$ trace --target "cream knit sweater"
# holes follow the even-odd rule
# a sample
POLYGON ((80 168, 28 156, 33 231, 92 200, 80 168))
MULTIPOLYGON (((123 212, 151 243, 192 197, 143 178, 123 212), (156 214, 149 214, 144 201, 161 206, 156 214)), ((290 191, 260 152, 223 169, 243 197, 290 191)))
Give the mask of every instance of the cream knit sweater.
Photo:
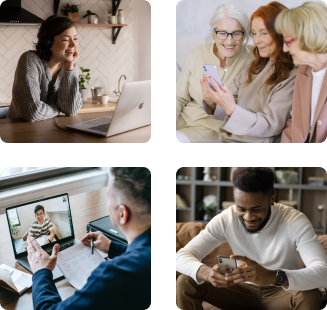
POLYGON ((204 230, 177 253, 177 271, 189 276, 193 278, 199 285, 204 282, 196 278, 197 271, 202 264, 201 260, 208 254, 223 242, 228 242, 232 250, 235 255, 244 255, 260 264, 266 268, 271 270, 280 268, 285 271, 289 282, 289 287, 282 287, 286 290, 294 290, 303 291, 318 288, 327 288, 327 256, 318 240, 311 224, 304 214, 290 207, 279 204, 275 204, 271 206, 271 217, 266 225, 260 233, 250 234, 246 232, 236 213, 236 206, 232 206, 213 218, 208 224, 204 230), (301 269, 301 257, 306 267, 307 268, 301 269))

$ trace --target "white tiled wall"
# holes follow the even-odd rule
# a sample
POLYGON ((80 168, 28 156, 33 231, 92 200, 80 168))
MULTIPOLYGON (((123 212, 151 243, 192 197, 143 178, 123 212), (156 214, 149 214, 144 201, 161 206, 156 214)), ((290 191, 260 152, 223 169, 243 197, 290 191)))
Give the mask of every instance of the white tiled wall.
MULTIPOLYGON (((91 70, 91 80, 88 88, 101 85, 105 87, 111 92, 118 87, 118 78, 124 73, 127 77, 128 81, 132 81, 150 79, 150 69, 144 74, 139 73, 146 68, 150 68, 150 57, 147 59, 140 59, 138 55, 145 54, 150 55, 150 30, 144 32, 147 36, 147 44, 141 46, 137 43, 141 31, 145 28, 141 21, 145 19, 149 25, 147 29, 150 29, 150 5, 143 0, 122 0, 119 8, 124 10, 125 22, 128 26, 121 29, 119 36, 115 44, 112 44, 112 28, 94 27, 77 27, 79 43, 78 51, 80 56, 77 62, 78 65, 91 70), (140 13, 146 14, 142 17, 139 13, 135 21, 134 7, 137 11, 140 5, 147 8, 140 13), (147 51, 142 51, 145 47, 147 51)), ((37 42, 37 34, 39 26, 0 26, 0 104, 10 103, 12 94, 12 86, 14 79, 14 75, 18 60, 22 53, 28 50, 34 49, 33 42, 37 42)), ((91 10, 99 15, 99 23, 106 23, 106 19, 108 15, 107 11, 112 8, 112 0, 63 0, 60 4, 58 14, 63 5, 67 3, 72 4, 81 4, 80 13, 82 17, 87 10, 91 10)), ((22 0, 22 7, 43 19, 53 14, 53 0, 22 0)), ((81 20, 82 23, 87 23, 87 18, 81 20)), ((89 98, 91 93, 89 90, 89 98)))

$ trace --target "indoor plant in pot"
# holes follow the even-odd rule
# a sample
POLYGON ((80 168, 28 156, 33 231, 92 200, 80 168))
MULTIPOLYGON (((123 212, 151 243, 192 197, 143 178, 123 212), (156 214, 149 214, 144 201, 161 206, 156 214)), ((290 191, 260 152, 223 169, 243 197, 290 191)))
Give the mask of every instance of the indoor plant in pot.
POLYGON ((73 20, 77 21, 79 24, 80 20, 80 18, 79 7, 82 5, 69 5, 67 2, 67 5, 62 7, 61 11, 63 15, 68 17, 73 20))
POLYGON ((287 168, 289 169, 287 170, 276 170, 275 173, 278 183, 285 184, 298 184, 299 182, 299 176, 298 167, 287 168))
POLYGON ((87 82, 89 85, 90 78, 91 80, 90 73, 90 69, 85 69, 82 67, 80 67, 82 74, 79 75, 79 89, 81 93, 82 99, 84 101, 86 101, 87 100, 88 90, 85 86, 85 82, 87 82))
POLYGON ((213 218, 214 212, 217 209, 218 205, 218 199, 216 195, 206 195, 208 196, 204 196, 202 201, 197 205, 199 211, 203 210, 205 211, 204 220, 205 221, 209 221, 213 218))
POLYGON ((87 10, 87 12, 83 17, 83 18, 88 17, 88 24, 98 24, 98 16, 97 14, 92 12, 89 10, 87 10))
POLYGON ((108 23, 110 24, 114 24, 118 23, 116 21, 116 16, 111 14, 114 12, 112 10, 108 10, 108 15, 109 13, 108 19, 108 23))

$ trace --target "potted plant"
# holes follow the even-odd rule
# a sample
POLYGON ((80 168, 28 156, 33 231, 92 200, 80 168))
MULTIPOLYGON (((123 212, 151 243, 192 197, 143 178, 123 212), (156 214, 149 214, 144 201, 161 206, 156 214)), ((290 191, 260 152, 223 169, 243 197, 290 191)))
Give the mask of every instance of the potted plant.
POLYGON ((15 225, 13 221, 11 219, 10 221, 10 225, 13 236, 15 236, 19 234, 19 228, 16 226, 15 225))
POLYGON ((217 196, 213 195, 206 195, 208 196, 204 196, 202 201, 197 205, 199 211, 205 210, 204 221, 210 221, 213 217, 214 212, 218 206, 218 200, 217 196))
POLYGON ((108 10, 109 15, 108 18, 108 23, 111 24, 116 24, 116 16, 111 14, 114 12, 112 10, 108 10))
POLYGON ((61 11, 63 15, 68 17, 73 20, 77 21, 79 24, 80 20, 79 6, 80 7, 82 5, 69 5, 67 2, 67 5, 62 7, 61 11))
POLYGON ((81 93, 82 99, 84 101, 86 101, 87 100, 88 90, 85 86, 85 83, 86 81, 88 85, 91 78, 90 75, 90 69, 85 69, 82 67, 80 67, 82 74, 79 75, 79 89, 81 93))
POLYGON ((92 12, 89 10, 87 10, 87 12, 83 17, 83 18, 88 17, 88 24, 97 24, 98 22, 98 16, 97 14, 92 12))
POLYGON ((299 178, 298 167, 294 167, 296 168, 288 168, 288 170, 276 170, 275 173, 278 183, 285 184, 298 184, 299 182, 299 178))

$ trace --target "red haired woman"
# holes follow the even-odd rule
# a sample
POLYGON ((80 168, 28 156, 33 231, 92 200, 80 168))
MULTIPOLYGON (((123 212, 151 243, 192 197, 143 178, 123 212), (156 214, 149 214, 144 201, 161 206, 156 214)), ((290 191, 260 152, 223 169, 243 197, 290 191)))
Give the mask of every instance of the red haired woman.
POLYGON ((203 108, 206 113, 216 119, 223 120, 222 131, 217 142, 272 142, 278 139, 285 125, 290 114, 295 78, 297 70, 294 66, 291 56, 283 51, 283 37, 275 31, 274 25, 277 15, 287 7, 275 1, 261 7, 251 15, 251 34, 255 47, 253 52, 256 59, 249 65, 234 79, 234 83, 229 88, 222 84, 222 90, 211 77, 211 81, 216 91, 213 91, 204 75, 201 84, 204 97, 203 108))

